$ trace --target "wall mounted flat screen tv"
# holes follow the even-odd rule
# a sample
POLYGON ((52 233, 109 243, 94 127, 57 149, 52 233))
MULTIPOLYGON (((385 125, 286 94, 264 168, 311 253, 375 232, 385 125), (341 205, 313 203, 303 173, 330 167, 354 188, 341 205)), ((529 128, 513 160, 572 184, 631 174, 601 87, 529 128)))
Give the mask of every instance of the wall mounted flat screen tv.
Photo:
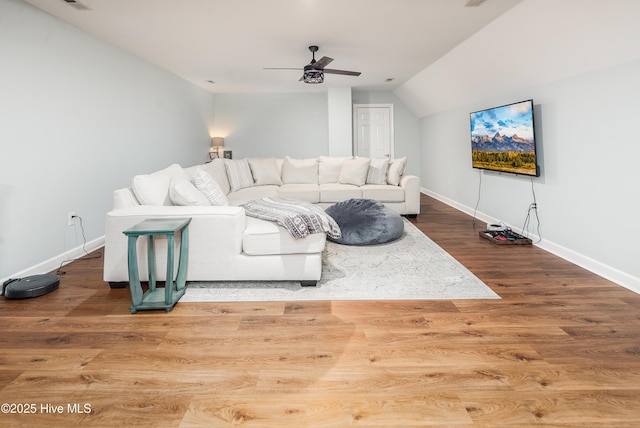
POLYGON ((472 155, 472 164, 474 168, 533 176, 539 176, 534 129, 533 99, 510 104, 470 113, 470 120, 472 155))

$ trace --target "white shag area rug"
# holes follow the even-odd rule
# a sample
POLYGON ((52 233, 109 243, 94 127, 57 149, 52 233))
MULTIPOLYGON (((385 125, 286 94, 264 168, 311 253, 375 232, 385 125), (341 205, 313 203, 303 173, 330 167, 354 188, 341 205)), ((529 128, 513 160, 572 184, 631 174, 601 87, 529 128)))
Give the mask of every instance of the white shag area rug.
POLYGON ((328 241, 323 255, 323 268, 322 277, 315 287, 302 287, 298 281, 269 281, 189 282, 181 302, 287 301, 369 300, 445 300, 468 299, 501 299, 493 291, 461 264, 409 222, 405 220, 404 233, 398 240, 385 244, 366 246, 355 246, 341 245, 328 241))

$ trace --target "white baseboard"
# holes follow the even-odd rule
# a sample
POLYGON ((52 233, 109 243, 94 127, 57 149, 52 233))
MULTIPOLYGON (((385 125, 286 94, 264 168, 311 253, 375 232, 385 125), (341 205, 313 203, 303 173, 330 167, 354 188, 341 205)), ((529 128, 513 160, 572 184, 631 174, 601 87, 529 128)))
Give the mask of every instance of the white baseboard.
POLYGON ((0 285, 11 278, 21 278, 33 275, 43 274, 51 272, 85 255, 85 252, 91 252, 104 246, 105 238, 106 237, 102 236, 84 244, 84 251, 82 245, 69 250, 52 258, 5 278, 0 278, 0 285))
MULTIPOLYGON (((570 249, 545 239, 540 240, 538 236, 530 234, 527 236, 540 248, 579 266, 591 272, 617 284, 634 292, 640 295, 640 278, 631 275, 570 249)), ((421 187, 421 192, 469 215, 474 215, 473 208, 468 207, 439 194, 421 187)), ((475 218, 486 223, 498 223, 499 220, 480 212, 475 212, 475 218)), ((518 233, 524 232, 516 227, 506 224, 518 233)))

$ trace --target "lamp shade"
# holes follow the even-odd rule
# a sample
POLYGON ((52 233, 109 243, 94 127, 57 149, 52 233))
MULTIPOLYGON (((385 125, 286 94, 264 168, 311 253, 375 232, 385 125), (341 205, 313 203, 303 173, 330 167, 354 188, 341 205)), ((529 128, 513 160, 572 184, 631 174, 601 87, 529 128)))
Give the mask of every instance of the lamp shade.
POLYGON ((212 138, 211 139, 211 147, 220 147, 224 146, 224 138, 222 137, 214 137, 212 138))

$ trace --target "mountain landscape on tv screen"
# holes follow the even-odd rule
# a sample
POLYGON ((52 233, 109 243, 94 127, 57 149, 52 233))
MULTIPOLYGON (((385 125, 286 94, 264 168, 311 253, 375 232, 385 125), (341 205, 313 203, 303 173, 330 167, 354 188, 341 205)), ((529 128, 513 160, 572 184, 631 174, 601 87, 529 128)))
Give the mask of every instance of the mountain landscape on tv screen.
POLYGON ((486 135, 472 137, 472 150, 477 150, 485 152, 534 152, 534 142, 530 140, 520 137, 515 134, 510 137, 496 132, 493 137, 486 135))

